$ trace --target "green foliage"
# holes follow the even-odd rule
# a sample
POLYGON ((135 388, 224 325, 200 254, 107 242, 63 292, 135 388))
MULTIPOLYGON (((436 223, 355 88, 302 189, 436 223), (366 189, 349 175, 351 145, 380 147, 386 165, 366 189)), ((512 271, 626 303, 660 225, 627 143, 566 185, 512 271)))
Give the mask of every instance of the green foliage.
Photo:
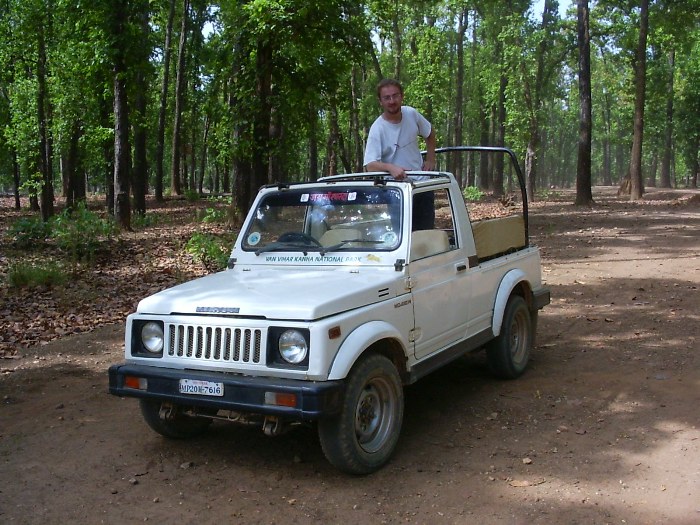
POLYGON ((543 188, 536 192, 536 197, 538 201, 544 201, 557 200, 561 199, 561 194, 558 192, 547 188, 543 188))
POLYGON ((14 244, 19 248, 25 249, 44 241, 51 236, 51 224, 43 221, 39 216, 21 218, 11 225, 8 233, 14 244))
MULTIPOLYGON (((191 2, 187 11, 186 88, 182 102, 182 153, 186 152, 188 187, 232 191, 231 173, 241 174, 236 189, 249 180, 251 192, 267 182, 304 179, 324 173, 361 170, 364 133, 379 112, 374 87, 381 76, 397 76, 404 84, 407 102, 431 119, 440 144, 494 144, 503 117, 506 145, 521 155, 534 133, 540 135, 537 184, 569 186, 575 172, 578 111, 575 10, 570 1, 567 15, 551 1, 479 2, 348 2, 344 0, 248 0, 244 2, 191 2), (263 153, 270 164, 268 172, 250 170, 263 153), (543 4, 553 9, 542 17, 543 4)), ((123 35, 113 35, 114 1, 74 2, 67 0, 7 0, 0 4, 0 165, 0 188, 10 189, 16 159, 24 194, 39 195, 40 126, 45 126, 52 147, 54 168, 77 143, 75 172, 85 173, 89 191, 101 191, 112 182, 114 152, 113 77, 116 43, 123 44, 127 67, 124 74, 131 98, 139 89, 136 79, 148 86, 145 112, 133 111, 131 127, 147 126, 149 159, 155 156, 160 102, 156 88, 164 77, 164 43, 170 2, 125 2, 123 35), (46 122, 38 122, 39 38, 46 45, 46 122)), ((661 156, 662 140, 671 123, 666 115, 667 102, 676 104, 673 130, 677 173, 691 168, 697 141, 696 80, 700 66, 695 58, 700 0, 650 3, 645 160, 648 167, 661 156), (667 61, 674 50, 676 85, 670 90, 668 81, 675 72, 667 61)), ((591 3, 593 116, 593 176, 612 170, 614 180, 626 171, 633 120, 633 58, 639 28, 636 3, 602 0, 591 3)), ((182 1, 176 7, 174 32, 171 39, 165 136, 169 138, 173 125, 173 97, 182 1)), ((162 146, 167 178, 172 157, 170 140, 162 146)), ((219 212, 206 212, 203 221, 220 222, 219 212)), ((192 190, 184 195, 191 203, 201 198, 192 190)), ((248 201, 235 203, 244 209, 248 201)))
POLYGON ((131 223, 132 227, 139 229, 145 229, 145 228, 157 225, 159 223, 159 219, 157 215, 153 213, 149 213, 143 214, 135 213, 132 217, 131 223))
POLYGON ((192 235, 185 246, 185 251, 192 256, 194 260, 202 264, 209 271, 219 271, 224 269, 228 261, 232 243, 223 237, 197 232, 192 235))
POLYGON ((29 195, 34 196, 40 195, 42 186, 41 174, 37 172, 30 177, 25 182, 20 185, 20 191, 25 192, 29 195))
POLYGON ((67 210, 54 218, 52 226, 52 236, 60 248, 68 253, 73 263, 82 262, 91 263, 101 242, 112 237, 117 231, 115 223, 111 220, 102 218, 90 211, 84 203, 79 203, 71 213, 67 210))
POLYGON ((475 186, 468 186, 463 189, 462 193, 465 200, 471 202, 476 202, 482 199, 486 194, 479 188, 475 186))
POLYGON ((227 213, 226 209, 220 208, 207 208, 202 216, 201 221, 205 223, 224 223, 227 218, 227 213))
POLYGON ((185 199, 189 202, 196 202, 200 199, 200 195, 198 191, 193 189, 189 189, 184 192, 185 199))
POLYGON ((37 265, 30 263, 20 262, 10 266, 7 276, 8 284, 12 287, 31 287, 60 285, 65 283, 68 279, 68 275, 60 266, 55 263, 50 263, 43 265, 37 265))

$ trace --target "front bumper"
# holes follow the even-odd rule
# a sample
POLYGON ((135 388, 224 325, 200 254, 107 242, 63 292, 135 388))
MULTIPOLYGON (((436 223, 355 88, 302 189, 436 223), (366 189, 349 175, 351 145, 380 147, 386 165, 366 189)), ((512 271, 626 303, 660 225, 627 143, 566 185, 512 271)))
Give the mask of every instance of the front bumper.
POLYGON ((224 373, 172 369, 134 364, 117 364, 109 367, 109 393, 117 396, 156 399, 184 406, 195 406, 255 414, 273 415, 294 420, 314 420, 324 416, 336 414, 340 408, 344 391, 344 381, 315 382, 277 378, 244 376, 224 373), (222 383, 224 388, 224 396, 189 395, 179 392, 180 379, 200 380, 222 383), (292 394, 296 396, 295 406, 282 406, 266 403, 266 394, 292 394), (125 383, 128 376, 133 384, 133 378, 144 379, 145 388, 131 388, 125 383))
POLYGON ((550 290, 547 288, 543 288, 533 293, 534 303, 536 309, 538 310, 544 308, 544 306, 549 305, 551 300, 550 290))

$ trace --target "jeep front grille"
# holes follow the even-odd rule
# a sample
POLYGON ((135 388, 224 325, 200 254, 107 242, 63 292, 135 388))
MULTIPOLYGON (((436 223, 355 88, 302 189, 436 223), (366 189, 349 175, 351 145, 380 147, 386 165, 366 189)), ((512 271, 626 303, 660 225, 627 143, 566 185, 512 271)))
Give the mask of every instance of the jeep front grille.
POLYGON ((252 329, 176 324, 168 324, 168 338, 167 355, 173 357, 181 357, 224 362, 261 364, 262 330, 252 329))

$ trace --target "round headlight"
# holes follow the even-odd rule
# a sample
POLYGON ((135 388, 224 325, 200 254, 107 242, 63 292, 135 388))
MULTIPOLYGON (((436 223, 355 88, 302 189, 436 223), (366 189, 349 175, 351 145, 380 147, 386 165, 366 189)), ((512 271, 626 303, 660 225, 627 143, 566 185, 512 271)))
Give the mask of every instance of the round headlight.
POLYGON ((278 342, 279 353, 285 361, 291 364, 299 364, 306 358, 308 350, 307 342, 302 333, 296 330, 285 330, 280 336, 278 342))
POLYGON ((151 353, 158 353, 162 352, 164 345, 164 336, 162 324, 155 322, 148 322, 141 328, 141 338, 144 348, 151 353))

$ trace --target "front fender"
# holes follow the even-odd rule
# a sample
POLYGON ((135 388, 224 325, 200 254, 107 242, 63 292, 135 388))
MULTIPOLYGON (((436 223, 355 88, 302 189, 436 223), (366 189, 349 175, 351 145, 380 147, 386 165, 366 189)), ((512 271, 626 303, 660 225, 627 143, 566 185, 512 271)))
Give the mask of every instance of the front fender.
POLYGON ((494 306, 492 328, 494 338, 499 335, 507 302, 514 288, 521 282, 527 280, 526 275, 521 269, 513 269, 506 274, 501 281, 497 292, 494 306))
POLYGON ((353 330, 343 342, 331 365, 329 373, 328 380, 337 380, 345 378, 354 364, 362 353, 373 344, 384 339, 394 339, 400 343, 405 355, 406 351, 403 339, 399 331, 392 325, 384 321, 371 321, 360 326, 353 330))

